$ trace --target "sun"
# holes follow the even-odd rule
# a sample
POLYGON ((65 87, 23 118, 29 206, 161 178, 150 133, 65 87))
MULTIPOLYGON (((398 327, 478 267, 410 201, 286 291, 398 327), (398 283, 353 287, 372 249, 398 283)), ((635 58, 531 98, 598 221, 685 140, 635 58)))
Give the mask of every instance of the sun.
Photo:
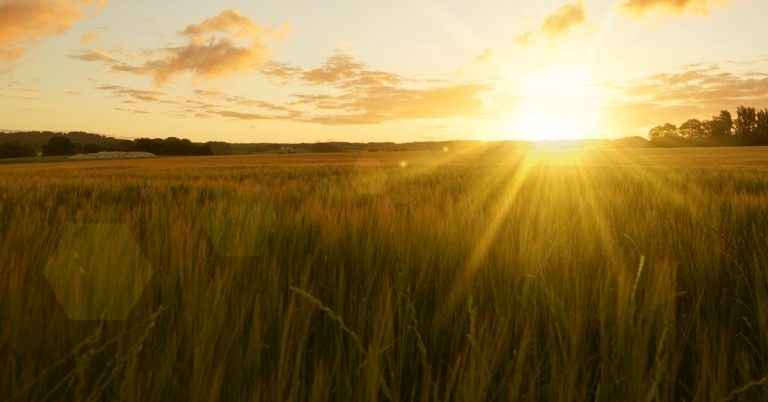
POLYGON ((521 79, 517 87, 518 99, 517 107, 511 114, 508 120, 506 129, 509 135, 517 140, 537 141, 573 140, 600 137, 599 124, 601 116, 600 91, 593 81, 588 69, 584 66, 562 65, 530 74, 521 79))

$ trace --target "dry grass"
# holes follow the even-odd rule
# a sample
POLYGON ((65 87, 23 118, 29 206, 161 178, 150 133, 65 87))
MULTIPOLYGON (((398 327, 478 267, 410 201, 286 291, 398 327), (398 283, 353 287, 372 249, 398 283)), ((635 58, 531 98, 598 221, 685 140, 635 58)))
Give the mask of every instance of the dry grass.
MULTIPOLYGON (((0 189, 0 400, 73 400, 167 401, 174 400, 277 401, 768 401, 768 170, 764 170, 768 157, 764 148, 688 150, 619 150, 502 152, 478 149, 463 152, 214 157, 3 165, 0 189), (155 274, 126 321, 69 321, 42 273, 71 223, 123 223, 129 227, 155 274)), ((110 250, 106 238, 94 247, 110 250)))

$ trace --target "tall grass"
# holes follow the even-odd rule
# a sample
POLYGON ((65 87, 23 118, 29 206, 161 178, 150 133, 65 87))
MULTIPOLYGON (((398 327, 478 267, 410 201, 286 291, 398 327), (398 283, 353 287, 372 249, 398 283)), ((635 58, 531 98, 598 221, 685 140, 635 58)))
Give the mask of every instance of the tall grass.
POLYGON ((555 164, 518 155, 510 157, 480 154, 453 162, 356 164, 259 165, 244 159, 201 159, 200 165, 176 165, 176 159, 134 162, 7 168, 0 177, 0 400, 242 401, 768 401, 768 173, 758 168, 729 168, 640 166, 627 159, 604 164, 555 164), (72 224, 126 224, 154 273, 126 321, 69 321, 43 272, 72 224))

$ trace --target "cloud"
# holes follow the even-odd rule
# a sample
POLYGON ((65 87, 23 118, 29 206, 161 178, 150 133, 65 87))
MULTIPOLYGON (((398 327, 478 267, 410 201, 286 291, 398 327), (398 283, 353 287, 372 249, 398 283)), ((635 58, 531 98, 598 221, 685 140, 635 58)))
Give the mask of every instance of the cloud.
POLYGON ((526 46, 532 42, 538 35, 542 34, 546 35, 549 39, 556 39, 567 34, 575 28, 586 23, 587 19, 583 1, 579 1, 572 3, 566 3, 559 6, 557 10, 547 16, 538 29, 530 30, 516 37, 515 42, 522 46, 526 46))
POLYGON ((300 78, 310 84, 323 85, 332 85, 342 88, 373 87, 384 85, 395 85, 401 82, 403 79, 396 74, 382 71, 367 69, 365 65, 355 61, 352 55, 346 53, 338 52, 327 59, 323 65, 317 68, 305 71, 300 74, 300 78))
POLYGON ((150 102, 171 103, 163 98, 165 95, 162 91, 146 90, 141 90, 115 85, 103 85, 96 88, 99 90, 111 92, 113 96, 120 98, 125 101, 124 103, 150 102))
POLYGON ((627 130, 640 130, 639 134, 644 134, 649 127, 668 122, 678 124, 690 118, 708 118, 719 111, 725 109, 733 111, 737 106, 744 105, 759 107, 768 107, 768 75, 748 71, 740 72, 728 71, 717 65, 703 67, 696 66, 676 72, 660 74, 624 83, 616 86, 617 92, 605 115, 615 116, 616 121, 614 125, 623 127, 627 130))
POLYGON ((0 3, 0 65, 6 65, 19 60, 24 56, 27 49, 39 43, 42 38, 62 34, 68 30, 73 23, 83 18, 88 8, 104 6, 104 0, 5 0, 0 3))
POLYGON ((485 85, 466 84, 431 88, 413 89, 390 87, 374 87, 357 94, 346 93, 334 96, 301 97, 301 103, 325 110, 331 113, 315 113, 303 120, 328 125, 369 124, 376 124, 392 121, 443 118, 473 115, 483 111, 483 103, 478 96, 480 92, 489 89, 485 85))
POLYGON ((495 54, 494 50, 490 48, 484 48, 478 56, 476 56, 474 63, 480 65, 489 63, 494 58, 495 54))
POLYGON ((552 14, 547 17, 541 27, 542 32, 546 33, 551 38, 566 34, 573 28, 586 22, 586 16, 583 3, 579 2, 576 3, 567 3, 562 5, 552 14))
POLYGON ((642 98, 655 103, 668 105, 683 104, 698 107, 704 110, 732 107, 742 104, 768 103, 768 77, 751 72, 737 73, 722 70, 717 65, 705 68, 698 68, 675 73, 659 74, 630 84, 625 90, 626 94, 642 98))
POLYGON ((390 121, 452 117, 471 115, 483 110, 483 103, 478 95, 488 87, 477 84, 454 84, 442 82, 438 84, 413 80, 394 73, 369 68, 366 64, 356 60, 351 54, 339 51, 328 58, 317 68, 303 69, 286 65, 272 66, 266 74, 318 88, 310 94, 292 94, 296 100, 289 105, 304 111, 291 115, 294 120, 330 125, 363 124, 375 124, 390 121))
POLYGON ((527 46, 535 37, 537 32, 535 31, 528 31, 523 34, 519 35, 515 38, 515 42, 522 46, 527 46))
POLYGON ((77 54, 71 56, 71 58, 84 61, 93 62, 103 62, 112 63, 116 61, 110 53, 105 51, 93 51, 89 52, 85 52, 77 54))
POLYGON ((187 27, 180 34, 187 39, 187 43, 183 46, 155 50, 146 62, 140 65, 134 65, 126 63, 116 63, 112 65, 112 70, 151 76, 157 85, 163 85, 176 76, 190 74, 197 78, 209 79, 222 78, 254 70, 267 65, 272 57, 272 50, 267 46, 266 41, 280 42, 291 32, 290 23, 283 23, 279 29, 274 29, 260 26, 239 12, 228 8, 216 16, 187 27))
MULTIPOLYGON (((114 85, 101 85, 97 89, 108 92, 122 103, 132 105, 150 102, 170 105, 164 112, 183 117, 211 118, 216 117, 247 121, 256 120, 279 120, 334 125, 375 124, 393 121, 442 118, 476 115, 484 111, 484 104, 479 94, 491 88, 481 84, 412 79, 393 73, 371 68, 346 52, 336 52, 315 68, 302 68, 274 61, 265 64, 259 71, 265 75, 284 82, 288 82, 308 92, 290 94, 291 99, 282 104, 226 93, 213 89, 195 89, 189 99, 179 100, 157 90, 143 90, 114 85)), ((112 55, 104 52, 88 52, 71 56, 83 60, 112 63, 112 55)), ((216 20, 187 30, 197 36, 197 29, 206 30, 221 27, 216 20)))
POLYGON ((276 61, 270 61, 261 68, 260 71, 262 74, 276 78, 287 80, 291 79, 300 73, 301 73, 301 69, 276 61))
POLYGON ((274 119, 274 116, 269 116, 257 114, 249 113, 245 113, 229 111, 215 111, 211 114, 217 115, 223 117, 231 118, 239 120, 263 120, 274 119))
POLYGON ((294 100, 284 104, 277 104, 239 96, 230 96, 219 91, 197 90, 193 93, 199 97, 209 99, 221 106, 195 106, 185 112, 193 116, 214 116, 247 121, 252 120, 285 120, 330 125, 351 125, 374 124, 404 120, 442 118, 475 115, 485 110, 479 95, 489 87, 478 84, 453 84, 445 82, 418 81, 389 72, 372 69, 346 52, 336 52, 317 67, 305 69, 276 62, 270 63, 260 70, 265 75, 306 88, 313 88, 309 93, 295 93, 291 95, 294 100))
POLYGON ((80 41, 81 44, 86 44, 91 43, 100 39, 101 35, 99 32, 95 31, 91 31, 81 36, 80 41))
POLYGON ((689 11, 699 14, 705 14, 709 11, 709 6, 719 3, 724 3, 724 0, 626 0, 622 5, 623 9, 636 14, 643 14, 649 11, 654 10, 665 11, 680 14, 689 11))
POLYGON ((142 110, 135 109, 131 109, 116 107, 118 108, 112 108, 117 111, 126 112, 143 115, 149 114, 149 112, 142 110))

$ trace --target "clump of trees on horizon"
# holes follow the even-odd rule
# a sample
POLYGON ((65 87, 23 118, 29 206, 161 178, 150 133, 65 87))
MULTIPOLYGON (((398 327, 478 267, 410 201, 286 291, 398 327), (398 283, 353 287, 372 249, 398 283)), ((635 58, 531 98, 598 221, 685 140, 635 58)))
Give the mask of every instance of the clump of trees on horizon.
POLYGON ((12 158, 44 156, 65 156, 79 154, 89 154, 107 151, 148 152, 158 155, 213 155, 212 143, 198 144, 186 139, 171 137, 164 139, 139 138, 134 140, 125 140, 80 132, 64 133, 40 132, 14 133, 4 134, 5 141, 0 143, 0 158, 12 158))
POLYGON ((735 120, 728 110, 722 110, 719 115, 713 117, 709 120, 690 119, 678 126, 668 123, 652 128, 649 133, 649 139, 652 146, 745 146, 768 145, 768 108, 759 110, 754 107, 738 106, 735 120))
POLYGON ((0 158, 32 157, 37 156, 36 151, 32 148, 24 144, 17 141, 12 141, 14 142, 0 143, 0 158))

